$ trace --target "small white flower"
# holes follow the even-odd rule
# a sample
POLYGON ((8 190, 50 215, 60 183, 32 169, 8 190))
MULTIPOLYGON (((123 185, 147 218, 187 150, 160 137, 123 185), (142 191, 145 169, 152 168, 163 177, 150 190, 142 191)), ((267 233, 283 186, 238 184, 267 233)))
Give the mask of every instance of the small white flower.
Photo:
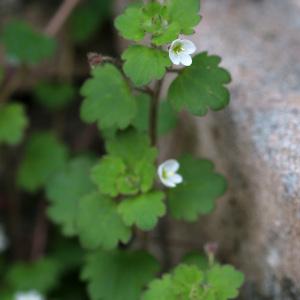
POLYGON ((179 162, 173 159, 170 159, 161 164, 158 168, 158 175, 161 181, 165 186, 173 188, 178 184, 182 183, 183 179, 182 176, 176 173, 180 167, 179 162))
POLYGON ((177 39, 172 42, 172 43, 169 50, 169 56, 173 64, 178 65, 182 64, 182 65, 186 66, 190 66, 192 63, 192 59, 191 54, 192 54, 196 51, 196 47, 194 43, 192 41, 188 40, 181 39, 177 39))
POLYGON ((15 298, 14 300, 45 300, 45 299, 41 294, 34 290, 30 290, 32 291, 24 292, 20 292, 16 293, 15 298))
POLYGON ((8 246, 8 239, 6 235, 5 231, 2 225, 0 223, 0 253, 6 250, 8 246))

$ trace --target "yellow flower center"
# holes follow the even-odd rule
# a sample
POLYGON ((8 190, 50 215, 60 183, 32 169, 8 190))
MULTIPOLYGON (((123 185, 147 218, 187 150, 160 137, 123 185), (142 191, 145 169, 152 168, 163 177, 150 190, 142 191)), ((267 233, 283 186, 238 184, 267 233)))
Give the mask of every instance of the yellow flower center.
POLYGON ((182 43, 178 43, 174 45, 172 50, 174 50, 172 51, 176 54, 178 54, 183 51, 184 51, 184 47, 183 47, 182 43))

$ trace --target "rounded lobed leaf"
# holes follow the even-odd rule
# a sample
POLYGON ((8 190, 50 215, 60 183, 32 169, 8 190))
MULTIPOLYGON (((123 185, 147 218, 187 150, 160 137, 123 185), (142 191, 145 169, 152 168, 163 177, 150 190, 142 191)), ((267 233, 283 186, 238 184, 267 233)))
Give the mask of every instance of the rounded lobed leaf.
POLYGON ((117 211, 117 205, 108 197, 95 192, 80 199, 78 208, 77 223, 78 232, 81 243, 84 248, 91 249, 95 249, 101 247, 105 249, 112 249, 116 247, 120 241, 124 243, 127 243, 131 235, 130 228, 126 226, 117 211))
POLYGON ((131 93, 130 89, 119 70, 114 66, 110 64, 104 64, 106 65, 96 67, 92 72, 92 78, 87 80, 84 84, 81 90, 81 94, 85 98, 81 107, 81 117, 86 123, 98 122, 100 127, 104 129, 112 127, 116 127, 122 129, 126 128, 130 124, 136 113, 136 99, 131 93))
POLYGON ((26 128, 29 122, 26 115, 24 105, 17 103, 12 103, 10 104, 0 105, 0 142, 6 143, 10 145, 15 145, 19 143, 22 139, 26 128))
POLYGON ((162 50, 151 48, 144 46, 136 45, 132 45, 123 53, 122 57, 125 61, 123 68, 125 73, 132 81, 136 86, 141 86, 146 85, 155 80, 160 80, 165 74, 167 67, 171 66, 171 62, 168 56, 168 53, 162 50))
POLYGON ((202 116, 206 114, 209 108, 215 111, 222 109, 229 104, 230 96, 228 89, 224 86, 229 83, 231 80, 230 74, 224 69, 218 66, 221 60, 218 56, 210 56, 205 52, 194 57, 193 64, 189 67, 184 69, 172 83, 169 89, 168 95, 168 99, 172 104, 176 110, 186 109, 191 113, 195 115, 202 116))
POLYGON ((36 31, 32 27, 26 23, 22 21, 18 20, 13 20, 7 24, 4 28, 1 38, 1 40, 5 47, 7 55, 12 60, 19 63, 34 64, 40 63, 43 60, 52 56, 54 53, 56 46, 55 40, 36 31))
POLYGON ((46 185, 51 176, 53 175, 65 165, 68 154, 67 148, 50 132, 39 132, 34 134, 33 134, 27 142, 25 149, 24 156, 18 171, 18 184, 24 189, 30 192, 34 192, 46 185))
POLYGON ((129 226, 135 225, 139 228, 147 231, 153 229, 157 223, 159 218, 163 216, 166 212, 166 207, 163 201, 164 199, 164 194, 161 192, 152 192, 147 194, 143 194, 133 198, 125 199, 120 203, 118 207, 118 211, 122 218, 125 224, 129 226))
POLYGON ((126 39, 132 40, 135 41, 139 41, 143 39, 145 35, 145 31, 142 26, 142 25, 144 18, 144 14, 139 5, 134 5, 136 6, 131 6, 127 8, 123 14, 116 18, 115 22, 115 26, 121 35, 126 39))
POLYGON ((172 189, 168 190, 168 196, 170 208, 170 211, 173 217, 177 219, 183 219, 187 221, 196 221, 199 214, 206 214, 212 211, 214 206, 215 200, 222 195, 223 195, 227 187, 225 179, 222 175, 215 173, 213 164, 207 160, 196 159, 189 155, 187 155, 180 159, 180 173, 183 178, 183 182, 172 189))
POLYGON ((52 221, 62 227, 63 234, 67 236, 74 236, 77 232, 77 228, 76 224, 78 205, 80 198, 89 193, 95 188, 89 177, 90 170, 94 162, 93 158, 86 156, 80 156, 75 158, 74 158, 51 178, 46 185, 46 195, 50 202, 48 209, 48 214, 52 221))
POLYGON ((159 266, 156 260, 146 252, 142 251, 134 251, 130 252, 118 250, 108 252, 99 250, 88 255, 87 260, 82 273, 82 278, 88 282, 88 288, 89 294, 92 300, 139 300, 143 287, 151 280, 159 270, 159 266))

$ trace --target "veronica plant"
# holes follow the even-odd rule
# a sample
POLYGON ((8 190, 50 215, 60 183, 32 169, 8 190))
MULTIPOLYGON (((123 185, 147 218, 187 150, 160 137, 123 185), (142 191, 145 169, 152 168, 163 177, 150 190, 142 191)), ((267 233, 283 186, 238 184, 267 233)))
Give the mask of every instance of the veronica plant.
MULTIPOLYGON (((174 129, 177 124, 177 114, 183 110, 199 117, 206 115, 209 110, 218 111, 228 106, 230 96, 227 86, 230 82, 230 74, 220 66, 221 58, 206 52, 197 53, 195 44, 189 39, 201 19, 199 0, 173 0, 153 1, 131 4, 115 21, 115 26, 120 36, 129 41, 130 46, 123 52, 120 59, 103 56, 99 54, 89 54, 91 77, 85 81, 81 89, 83 100, 80 110, 81 119, 88 124, 96 123, 105 141, 105 155, 101 157, 86 154, 70 157, 70 151, 51 133, 40 132, 33 134, 26 145, 23 159, 18 172, 18 185, 31 194, 46 186, 46 194, 49 202, 48 215, 66 237, 78 237, 86 258, 81 269, 81 279, 86 282, 90 300, 224 300, 236 298, 244 276, 232 266, 219 264, 215 259, 215 253, 208 253, 208 259, 200 252, 186 255, 178 265, 164 261, 159 262, 148 250, 155 241, 151 240, 150 231, 157 231, 158 223, 167 216, 172 219, 195 223, 201 215, 212 213, 217 199, 226 191, 226 179, 216 172, 212 162, 186 154, 176 158, 170 158, 161 164, 157 163, 159 153, 158 138, 174 129), (164 80, 169 73, 177 75, 168 88, 164 84, 164 80), (163 85, 167 90, 166 99, 161 99, 163 85)), ((34 263, 30 274, 20 284, 18 274, 28 274, 27 265, 17 265, 9 272, 7 281, 18 291, 16 299, 44 299, 57 284, 62 268, 54 261, 46 258, 34 263), (46 279, 40 280, 40 274, 47 274, 46 279)), ((18 143, 27 124, 22 106, 18 104, 0 107, 0 140, 12 144, 18 143), (6 124, 16 120, 9 133, 1 128, 1 122, 6 124)), ((51 90, 60 103, 46 100, 46 106, 55 109, 68 102, 73 93, 72 88, 62 86, 58 88, 43 83, 36 91, 36 99, 44 99, 51 90)), ((53 48, 52 42, 47 39, 40 39, 40 44, 48 46, 46 50, 30 60, 20 47, 12 47, 13 57, 19 57, 33 64, 53 48)), ((16 23, 11 30, 19 29, 16 23)))
MULTIPOLYGON (((212 212, 217 198, 223 195, 226 189, 226 182, 223 176, 216 172, 212 162, 186 154, 176 159, 170 159, 158 166, 157 161, 159 151, 157 143, 158 138, 176 127, 177 113, 183 110, 200 117, 206 115, 209 110, 216 111, 228 106, 230 96, 226 85, 230 83, 230 74, 219 66, 221 59, 206 52, 196 54, 196 47, 188 37, 201 20, 199 0, 164 0, 130 5, 115 21, 115 26, 121 36, 131 42, 119 59, 90 53, 91 77, 82 85, 81 92, 83 99, 80 112, 83 122, 97 124, 105 140, 106 154, 100 158, 83 155, 70 159, 63 169, 47 183, 47 195, 50 202, 49 215, 54 222, 60 225, 64 236, 78 236, 81 244, 87 253, 81 276, 87 283, 90 300, 223 300, 236 298, 244 276, 230 265, 221 265, 211 258, 207 261, 199 254, 185 257, 178 266, 169 266, 163 275, 158 261, 147 251, 150 240, 147 232, 155 230, 160 219, 169 214, 173 219, 194 222, 202 215, 212 212), (168 88, 166 99, 161 99, 163 83, 169 72, 177 75, 168 88)), ((64 149, 58 146, 51 136, 35 136, 27 155, 34 155, 35 144, 46 138, 49 144, 44 153, 58 152, 63 160, 67 155, 64 149)), ((26 164, 20 172, 20 181, 33 190, 48 174, 41 173, 35 182, 26 182, 26 164)), ((52 170, 56 167, 52 160, 52 170)))

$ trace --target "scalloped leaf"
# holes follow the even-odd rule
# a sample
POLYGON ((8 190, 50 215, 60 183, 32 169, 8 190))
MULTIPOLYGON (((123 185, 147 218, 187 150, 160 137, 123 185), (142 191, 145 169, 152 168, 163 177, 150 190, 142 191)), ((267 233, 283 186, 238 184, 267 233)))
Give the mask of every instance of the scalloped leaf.
POLYGON ((193 58, 193 64, 189 67, 184 69, 172 83, 169 89, 168 95, 168 99, 172 104, 176 110, 186 109, 191 113, 195 115, 202 116, 206 114, 209 108, 215 111, 221 110, 228 105, 230 98, 230 94, 226 85, 230 83, 231 79, 230 74, 224 69, 218 66, 221 61, 220 57, 214 55, 210 56, 205 52, 200 54, 199 54, 193 58))
POLYGON ((225 178, 221 175, 215 172, 213 163, 207 160, 200 159, 196 159, 189 155, 187 155, 179 160, 180 164, 179 172, 183 177, 183 182, 172 189, 168 190, 168 195, 170 210, 173 217, 177 219, 183 219, 187 221, 196 221, 200 214, 208 214, 213 210, 216 199, 224 194, 227 186, 225 178))
POLYGON ((159 269, 159 265, 155 259, 147 253, 143 251, 135 251, 127 252, 119 250, 109 251, 111 252, 98 251, 88 255, 86 264, 82 272, 82 278, 88 282, 88 289, 91 300, 139 300, 143 288, 155 275, 159 269))
POLYGON ((137 45, 132 45, 123 53, 122 57, 125 61, 123 68, 125 73, 132 81, 136 86, 141 86, 146 85, 155 80, 159 80, 165 75, 167 67, 171 66, 171 62, 168 56, 168 53, 162 50, 151 48, 145 46, 137 45))
POLYGON ((92 77, 85 82, 81 89, 81 93, 85 98, 81 107, 81 118, 88 123, 98 122, 100 128, 105 129, 113 127, 117 127, 123 129, 127 127, 135 116, 137 107, 136 106, 136 99, 131 93, 130 89, 119 70, 114 66, 110 64, 104 64, 106 65, 96 67, 92 72, 92 77))

